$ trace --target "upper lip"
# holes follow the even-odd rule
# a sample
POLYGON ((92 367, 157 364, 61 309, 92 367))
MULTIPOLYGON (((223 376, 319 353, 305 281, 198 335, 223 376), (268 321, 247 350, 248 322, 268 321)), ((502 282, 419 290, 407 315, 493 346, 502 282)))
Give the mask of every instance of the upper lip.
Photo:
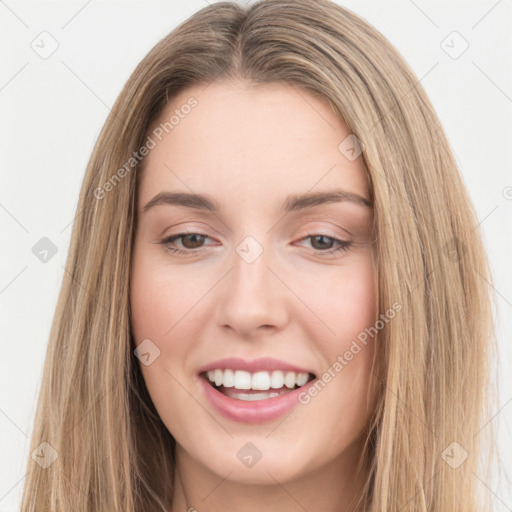
POLYGON ((211 370, 220 369, 226 369, 243 370, 252 373, 260 371, 266 371, 281 370, 300 373, 310 373, 314 375, 314 372, 305 368, 280 360, 273 358, 265 357, 256 359, 250 361, 239 358, 227 358, 211 362, 198 370, 198 373, 203 373, 211 370))

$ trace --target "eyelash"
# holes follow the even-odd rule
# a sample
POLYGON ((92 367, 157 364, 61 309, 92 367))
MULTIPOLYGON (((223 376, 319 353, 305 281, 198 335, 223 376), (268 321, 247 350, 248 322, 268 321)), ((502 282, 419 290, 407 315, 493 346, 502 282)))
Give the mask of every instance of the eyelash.
MULTIPOLYGON (((181 234, 173 235, 163 240, 159 243, 164 246, 164 251, 174 253, 172 254, 189 255, 194 252, 198 252, 202 247, 193 249, 184 250, 168 246, 176 240, 191 235, 198 235, 206 238, 210 238, 206 235, 199 233, 179 233, 181 234)), ((314 249, 314 251, 320 254, 331 254, 339 252, 348 251, 352 244, 353 243, 330 236, 321 234, 314 234, 302 238, 301 241, 311 238, 318 237, 326 238, 338 243, 339 245, 333 249, 323 250, 314 249)))

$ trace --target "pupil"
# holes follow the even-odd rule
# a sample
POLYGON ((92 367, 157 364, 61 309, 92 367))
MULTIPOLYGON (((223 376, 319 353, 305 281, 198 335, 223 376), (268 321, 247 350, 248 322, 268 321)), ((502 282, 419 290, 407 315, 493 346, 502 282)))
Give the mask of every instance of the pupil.
MULTIPOLYGON (((330 238, 323 235, 316 235, 318 236, 314 236, 313 239, 314 241, 320 239, 324 239, 324 241, 326 241, 327 246, 329 246, 331 243, 330 238)), ((325 244, 320 243, 321 248, 329 248, 329 247, 325 247, 325 244), (324 245, 323 247, 321 246, 324 245)), ((314 242, 313 245, 315 245, 314 242)))
POLYGON ((192 248, 199 247, 204 238, 203 235, 194 234, 190 234, 183 237, 183 245, 188 248, 192 248), (188 239, 189 240, 194 238, 196 239, 196 243, 192 242, 192 247, 188 244, 184 242, 188 239))

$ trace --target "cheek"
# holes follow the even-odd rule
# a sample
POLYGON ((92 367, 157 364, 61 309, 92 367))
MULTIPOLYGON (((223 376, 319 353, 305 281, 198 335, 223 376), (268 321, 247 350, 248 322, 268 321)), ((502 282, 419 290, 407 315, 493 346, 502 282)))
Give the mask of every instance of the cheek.
POLYGON ((188 321, 187 313, 195 301, 177 272, 170 272, 149 258, 142 256, 136 259, 131 282, 131 324, 136 346, 148 338, 158 348, 159 354, 149 366, 139 362, 142 374, 151 399, 161 419, 172 434, 182 438, 188 435, 175 411, 180 411, 180 415, 194 417, 197 413, 194 402, 183 386, 187 379, 186 369, 187 354, 194 348, 194 340, 198 338, 196 330, 196 323, 188 321))
POLYGON ((187 313, 197 299, 197 293, 187 280, 181 276, 179 271, 173 270, 172 272, 160 261, 142 254, 138 256, 136 252, 132 274, 130 295, 132 328, 135 339, 137 343, 146 338, 158 340, 159 345, 168 344, 176 330, 181 328, 186 324, 180 320, 185 320, 187 313))
POLYGON ((377 314, 374 275, 370 257, 361 261, 360 265, 338 282, 332 292, 333 302, 337 305, 332 312, 333 316, 334 329, 337 334, 337 342, 324 348, 332 364, 336 362, 341 363, 334 368, 340 376, 337 385, 345 391, 343 395, 348 404, 355 404, 358 400, 365 402, 363 396, 366 392, 370 376, 373 357, 377 337, 373 335, 370 329, 375 323, 377 314), (351 390, 354 400, 350 400, 350 396, 346 392, 347 388, 351 390))
POLYGON ((330 425, 338 434, 337 442, 341 443, 366 425, 368 412, 371 407, 367 402, 368 385, 370 380, 377 336, 369 334, 376 321, 376 299, 373 267, 370 255, 360 259, 353 265, 338 268, 328 278, 324 276, 318 281, 304 283, 303 294, 309 289, 308 299, 321 321, 329 330, 322 328, 321 332, 303 324, 315 341, 316 347, 324 355, 324 373, 318 376, 322 382, 318 384, 318 393, 303 398, 314 411, 311 417, 324 418, 326 425, 333 422, 338 426, 330 425), (335 418, 345 418, 341 422, 335 418))
POLYGON ((340 350, 363 330, 374 323, 376 314, 376 300, 373 268, 370 255, 365 255, 349 265, 329 269, 301 280, 300 295, 322 323, 322 336, 317 332, 313 339, 325 339, 324 353, 332 354, 333 349, 340 350))

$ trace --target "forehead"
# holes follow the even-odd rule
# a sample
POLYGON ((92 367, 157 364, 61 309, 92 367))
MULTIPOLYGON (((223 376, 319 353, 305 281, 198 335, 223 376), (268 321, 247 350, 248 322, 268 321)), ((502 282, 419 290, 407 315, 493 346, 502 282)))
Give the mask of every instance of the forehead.
POLYGON ((348 127, 334 112, 326 100, 290 84, 278 83, 258 85, 246 82, 214 82, 187 88, 174 97, 155 123, 149 133, 156 143, 145 159, 139 193, 139 208, 159 192, 176 190, 203 193, 216 192, 222 200, 242 198, 249 202, 261 197, 280 196, 334 187, 368 197, 367 180, 361 156, 351 162, 338 147, 350 134, 348 127))

